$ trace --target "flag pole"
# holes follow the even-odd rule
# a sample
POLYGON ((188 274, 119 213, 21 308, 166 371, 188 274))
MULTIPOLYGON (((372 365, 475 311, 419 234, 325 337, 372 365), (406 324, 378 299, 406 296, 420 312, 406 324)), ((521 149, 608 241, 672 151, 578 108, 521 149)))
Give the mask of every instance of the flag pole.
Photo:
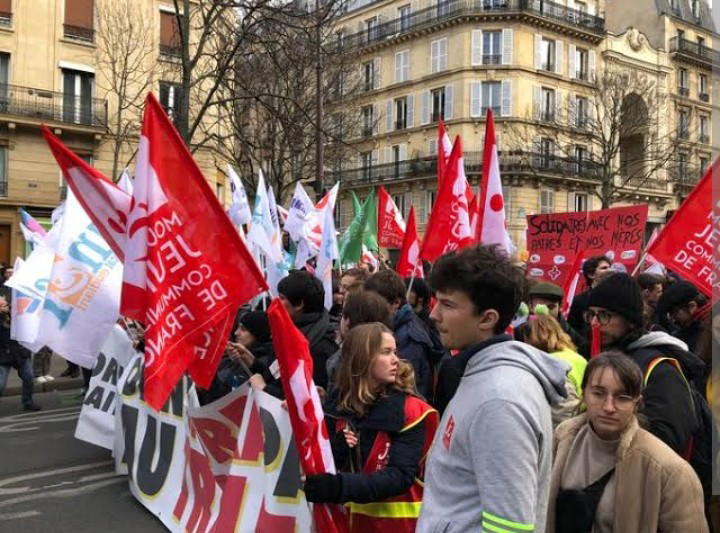
POLYGON ((631 277, 633 277, 637 274, 644 262, 648 254, 647 248, 641 255, 641 256, 631 274, 631 277))

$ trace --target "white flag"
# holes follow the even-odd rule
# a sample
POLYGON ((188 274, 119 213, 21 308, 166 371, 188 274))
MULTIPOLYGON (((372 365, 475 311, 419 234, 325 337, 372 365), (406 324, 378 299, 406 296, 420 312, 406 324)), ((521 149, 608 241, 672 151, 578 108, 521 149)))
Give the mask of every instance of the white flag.
POLYGON ((232 195, 232 203, 229 209, 228 213, 233 223, 237 226, 250 223, 252 216, 246 192, 241 180, 235 171, 232 166, 228 165, 228 175, 231 181, 232 195))
POLYGON ((332 210, 326 209, 324 214, 325 218, 323 225, 323 229, 321 245, 316 264, 315 275, 322 281, 325 293, 324 298, 325 307, 329 310, 332 306, 333 301, 332 276, 333 261, 339 258, 339 254, 332 210))
POLYGON ((118 187, 122 190, 132 196, 134 186, 128 170, 129 169, 125 168, 122 173, 120 178, 117 183, 118 187))
POLYGON ((310 216, 314 209, 313 203, 302 185, 299 181, 296 185, 294 193, 288 212, 288 217, 284 228, 288 233, 293 241, 296 242, 302 238, 306 238, 310 228, 307 227, 310 216))

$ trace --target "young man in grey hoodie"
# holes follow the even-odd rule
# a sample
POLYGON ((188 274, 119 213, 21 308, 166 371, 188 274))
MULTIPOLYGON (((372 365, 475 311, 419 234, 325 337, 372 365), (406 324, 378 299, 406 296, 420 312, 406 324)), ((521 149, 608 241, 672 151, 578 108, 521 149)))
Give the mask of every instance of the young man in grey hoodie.
POLYGON ((427 461, 422 509, 416 532, 423 533, 485 531, 497 533, 544 532, 551 465, 552 431, 550 404, 564 399, 567 365, 528 345, 515 341, 504 333, 519 306, 523 282, 522 275, 500 251, 492 247, 482 246, 443 256, 436 264, 429 279, 438 303, 430 316, 437 324, 444 347, 461 352, 451 362, 462 377, 445 410, 427 461))

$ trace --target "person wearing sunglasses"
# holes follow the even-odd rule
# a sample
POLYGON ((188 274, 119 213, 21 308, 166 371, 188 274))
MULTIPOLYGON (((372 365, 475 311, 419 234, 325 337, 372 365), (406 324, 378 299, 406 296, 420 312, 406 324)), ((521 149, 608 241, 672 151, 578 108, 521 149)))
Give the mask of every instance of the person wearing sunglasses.
POLYGON ((586 413, 562 423, 555 432, 553 469, 551 479, 546 533, 632 533, 661 531, 665 533, 708 532, 708 527, 703 510, 703 489, 691 466, 660 440, 639 426, 638 414, 642 401, 643 374, 635 362, 621 352, 605 352, 588 363, 583 382, 584 399, 587 406, 586 413))

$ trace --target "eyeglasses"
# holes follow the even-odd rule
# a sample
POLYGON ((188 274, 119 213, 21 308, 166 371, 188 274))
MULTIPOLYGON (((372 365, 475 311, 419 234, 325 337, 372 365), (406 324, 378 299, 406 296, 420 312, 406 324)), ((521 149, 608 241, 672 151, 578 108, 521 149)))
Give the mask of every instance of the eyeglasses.
POLYGON ((596 312, 592 310, 586 310, 583 315, 584 319, 586 323, 591 324, 593 319, 593 318, 597 318, 598 322, 603 326, 608 324, 615 315, 616 314, 606 310, 601 310, 596 312))
POLYGON ((603 405, 609 396, 611 397, 615 406, 619 410, 628 410, 633 407, 637 400, 636 398, 626 394, 610 394, 606 389, 592 388, 588 390, 588 401, 596 405, 603 405))

